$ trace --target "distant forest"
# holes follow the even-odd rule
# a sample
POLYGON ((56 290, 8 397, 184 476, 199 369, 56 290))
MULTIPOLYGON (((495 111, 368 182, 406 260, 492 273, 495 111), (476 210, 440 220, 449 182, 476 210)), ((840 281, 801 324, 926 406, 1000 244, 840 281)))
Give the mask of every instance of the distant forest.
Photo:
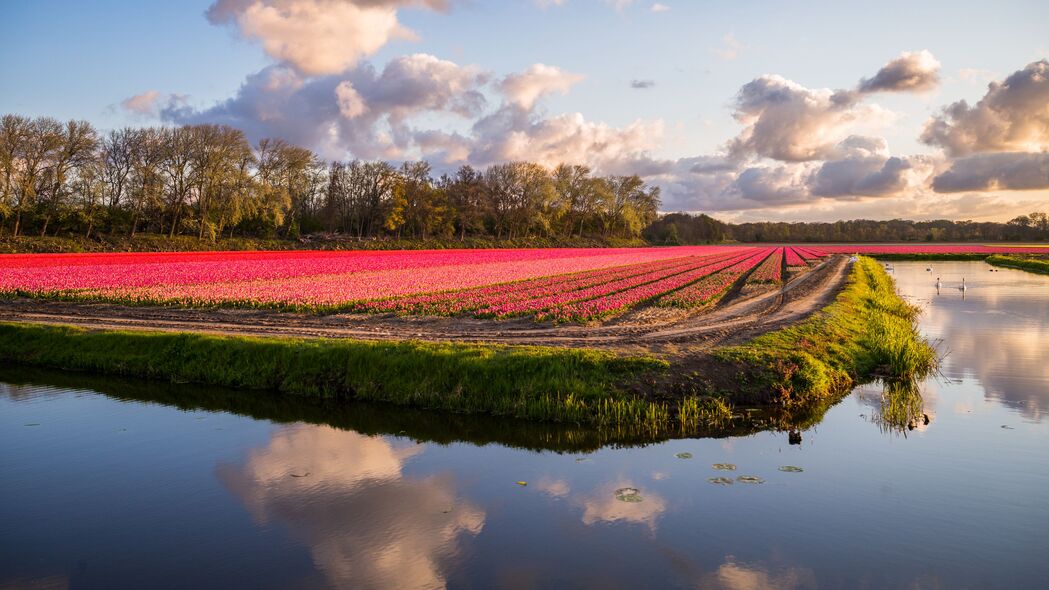
POLYGON ((732 224, 722 222, 708 216, 677 213, 662 216, 644 230, 643 235, 648 241, 657 244, 702 244, 728 241, 751 242, 942 242, 989 241, 1049 241, 1049 214, 1037 212, 1015 218, 1006 223, 939 220, 925 221, 891 220, 886 221, 856 220, 821 223, 803 222, 764 222, 732 224))
POLYGON ((307 149, 267 138, 252 145, 241 130, 221 125, 125 128, 102 134, 87 122, 5 115, 0 120, 0 236, 134 236, 139 233, 194 237, 209 241, 222 237, 298 239, 307 233, 365 240, 462 240, 473 238, 504 240, 601 238, 605 240, 642 237, 654 244, 697 244, 723 242, 950 241, 1049 240, 1049 217, 1044 212, 1021 216, 1006 223, 978 223, 967 221, 842 221, 834 223, 724 223, 706 215, 672 214, 660 216, 660 191, 637 176, 599 176, 585 166, 563 164, 551 169, 532 162, 510 162, 477 169, 464 165, 454 173, 436 176, 428 162, 328 161, 307 149))
POLYGON ((187 235, 210 241, 223 236, 297 239, 303 234, 323 232, 362 239, 382 237, 401 239, 463 239, 470 237, 513 239, 568 237, 635 238, 658 217, 661 193, 636 176, 595 176, 586 166, 560 165, 551 170, 530 162, 508 162, 480 170, 464 165, 453 174, 435 177, 428 162, 406 162, 398 166, 382 161, 326 161, 308 149, 267 138, 252 146, 242 131, 224 125, 198 125, 177 127, 124 128, 103 135, 86 122, 5 115, 0 122, 0 236, 129 235, 145 232, 170 236, 187 235))

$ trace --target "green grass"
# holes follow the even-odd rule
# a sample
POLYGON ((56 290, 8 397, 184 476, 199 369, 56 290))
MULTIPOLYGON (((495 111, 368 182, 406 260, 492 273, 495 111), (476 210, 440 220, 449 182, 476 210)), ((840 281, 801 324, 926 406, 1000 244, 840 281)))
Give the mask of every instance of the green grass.
POLYGON ((986 262, 993 265, 1002 267, 1013 268, 1039 274, 1049 274, 1049 259, 1043 258, 1027 257, 1011 255, 994 255, 987 258, 986 262))
POLYGON ((0 323, 0 360, 13 363, 189 383, 199 383, 253 390, 273 390, 292 395, 388 402, 408 406, 546 420, 607 425, 642 425, 654 431, 669 428, 678 413, 676 405, 652 401, 627 393, 623 385, 666 370, 668 362, 645 356, 624 356, 609 352, 583 349, 415 342, 381 342, 329 339, 260 338, 178 333, 94 331, 74 327, 0 323))
POLYGON ((919 310, 900 298, 889 275, 872 258, 862 257, 853 265, 846 286, 833 303, 799 324, 762 335, 747 343, 718 350, 714 356, 739 367, 738 384, 744 395, 757 401, 787 406, 807 403, 846 392, 858 383, 877 377, 887 380, 912 381, 927 376, 937 365, 936 351, 917 332, 916 320, 919 310))

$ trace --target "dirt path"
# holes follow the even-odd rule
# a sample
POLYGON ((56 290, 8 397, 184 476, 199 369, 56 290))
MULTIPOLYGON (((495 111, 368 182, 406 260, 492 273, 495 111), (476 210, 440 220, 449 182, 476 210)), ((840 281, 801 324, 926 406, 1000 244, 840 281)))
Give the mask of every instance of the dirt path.
POLYGON ((187 331, 217 334, 345 338, 388 340, 404 339, 546 345, 656 351, 695 350, 738 341, 797 322, 829 303, 843 286, 849 269, 845 256, 835 256, 777 289, 746 295, 734 295, 711 311, 695 313, 642 309, 603 325, 587 326, 538 324, 529 319, 502 321, 464 318, 374 316, 354 314, 317 315, 241 309, 194 309, 171 307, 134 307, 97 303, 77 303, 27 299, 0 300, 0 320, 75 325, 101 329, 124 329, 160 331, 187 331))

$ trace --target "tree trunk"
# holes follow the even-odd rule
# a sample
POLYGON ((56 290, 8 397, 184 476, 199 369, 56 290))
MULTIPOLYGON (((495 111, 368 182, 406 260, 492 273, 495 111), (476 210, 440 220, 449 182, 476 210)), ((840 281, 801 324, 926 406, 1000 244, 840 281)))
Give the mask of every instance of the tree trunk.
POLYGON ((173 218, 169 235, 169 239, 173 239, 178 222, 179 215, 180 211, 176 208, 173 218))

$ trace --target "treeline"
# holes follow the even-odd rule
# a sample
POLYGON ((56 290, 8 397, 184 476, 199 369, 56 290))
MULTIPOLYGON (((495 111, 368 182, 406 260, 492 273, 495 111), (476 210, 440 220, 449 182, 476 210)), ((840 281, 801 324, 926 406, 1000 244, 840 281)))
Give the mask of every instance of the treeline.
POLYGON ((436 175, 424 160, 396 165, 386 162, 326 161, 310 150, 271 138, 252 145, 241 130, 221 125, 125 128, 102 134, 86 122, 4 115, 0 124, 0 236, 133 235, 141 232, 213 240, 219 236, 297 239, 301 234, 322 232, 355 238, 436 239, 490 238, 509 241, 532 238, 635 238, 657 218, 661 193, 636 176, 595 176, 586 166, 560 165, 552 170, 531 162, 508 162, 480 170, 464 165, 453 174, 436 175))
POLYGON ((883 221, 855 220, 826 223, 794 222, 764 222, 735 224, 725 223, 708 216, 678 213, 662 216, 643 231, 644 237, 653 244, 693 244, 716 243, 725 241, 794 243, 801 242, 955 242, 978 241, 1049 241, 1049 214, 1037 212, 1015 218, 1006 223, 940 220, 924 221, 894 220, 883 221))

